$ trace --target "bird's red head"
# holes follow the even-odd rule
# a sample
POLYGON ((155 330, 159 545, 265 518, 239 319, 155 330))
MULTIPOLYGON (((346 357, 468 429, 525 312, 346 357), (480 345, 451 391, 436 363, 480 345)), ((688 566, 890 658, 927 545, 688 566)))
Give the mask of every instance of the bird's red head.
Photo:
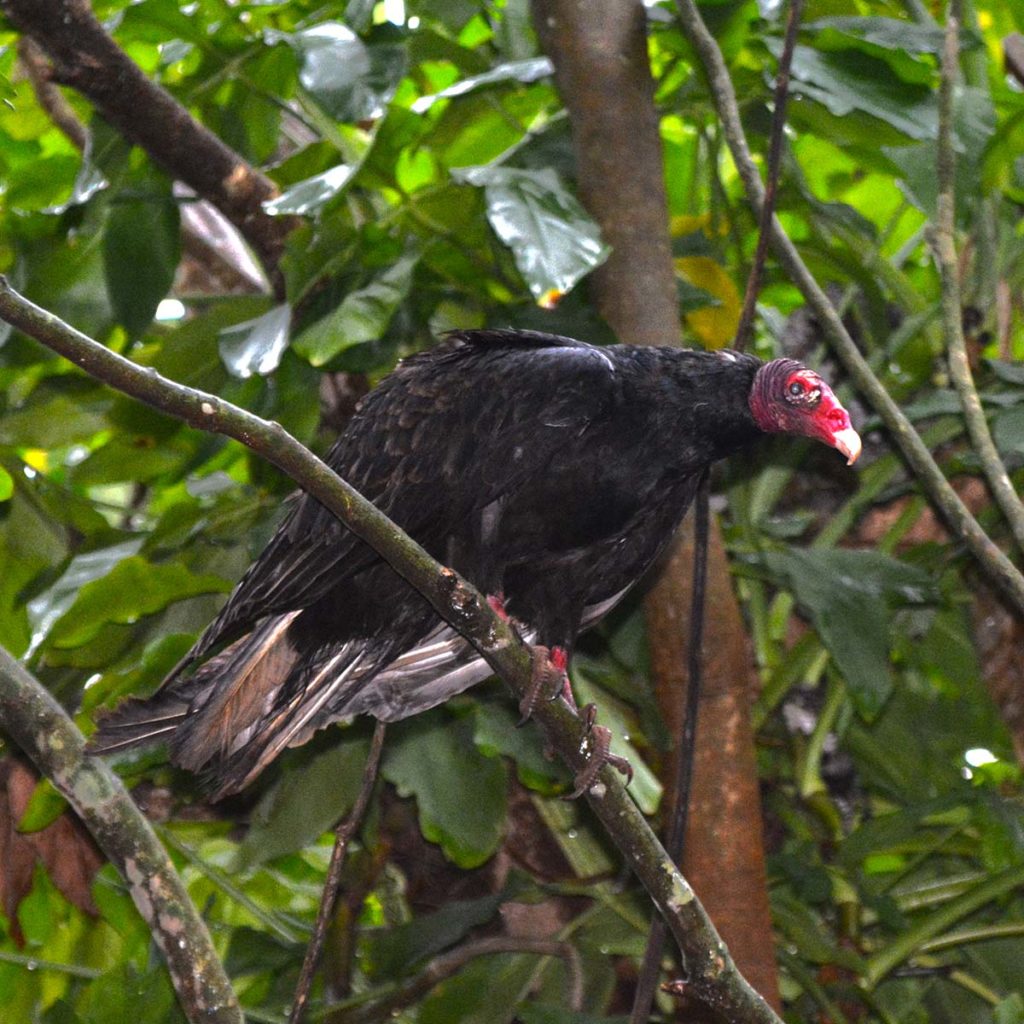
POLYGON ((851 424, 849 415, 836 398, 830 387, 817 373, 790 359, 776 359, 762 366, 756 374, 750 394, 749 405, 758 427, 764 431, 796 434, 820 440, 841 452, 851 465, 861 453, 861 439, 851 424))

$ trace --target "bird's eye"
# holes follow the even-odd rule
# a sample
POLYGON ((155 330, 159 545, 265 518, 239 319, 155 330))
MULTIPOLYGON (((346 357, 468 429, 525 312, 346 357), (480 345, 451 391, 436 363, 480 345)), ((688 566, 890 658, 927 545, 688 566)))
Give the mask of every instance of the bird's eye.
POLYGON ((788 386, 788 392, 790 396, 797 397, 803 395, 806 389, 804 384, 798 380, 793 380, 788 386))

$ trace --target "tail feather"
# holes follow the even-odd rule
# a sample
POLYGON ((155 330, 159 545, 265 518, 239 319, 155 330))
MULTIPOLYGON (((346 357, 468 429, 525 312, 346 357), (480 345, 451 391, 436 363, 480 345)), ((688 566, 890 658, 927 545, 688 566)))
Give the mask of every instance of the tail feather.
POLYGON ((91 737, 88 744, 89 752, 95 754, 109 754, 158 740, 162 736, 173 733, 184 720, 188 712, 189 702, 176 693, 160 693, 149 699, 131 698, 125 701, 114 710, 100 718, 97 731, 91 737))

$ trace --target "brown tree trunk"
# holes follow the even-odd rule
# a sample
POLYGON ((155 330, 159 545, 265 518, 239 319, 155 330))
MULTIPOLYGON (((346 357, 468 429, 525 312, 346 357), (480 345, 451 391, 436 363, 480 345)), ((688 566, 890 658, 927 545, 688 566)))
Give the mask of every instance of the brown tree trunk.
MULTIPOLYGON (((533 13, 542 46, 554 62, 556 81, 571 118, 581 197, 613 251, 608 261, 594 276, 595 303, 622 342, 634 344, 680 344, 681 328, 670 242, 658 121, 647 55, 644 8, 638 0, 534 0, 533 13)), ((758 785, 748 710, 750 665, 743 628, 717 523, 711 523, 708 590, 711 613, 706 634, 705 690, 700 714, 687 860, 688 874, 748 980, 776 1007, 780 1006, 766 889, 758 785)), ((676 546, 660 579, 645 602, 657 698, 674 736, 680 735, 686 661, 685 640, 692 566, 692 544, 676 546)))

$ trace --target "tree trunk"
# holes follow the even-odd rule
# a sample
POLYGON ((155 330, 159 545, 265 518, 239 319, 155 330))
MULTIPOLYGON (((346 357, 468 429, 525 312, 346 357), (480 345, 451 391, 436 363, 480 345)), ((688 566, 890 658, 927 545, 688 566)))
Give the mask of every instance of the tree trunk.
MULTIPOLYGON (((669 235, 658 119, 648 61, 643 5, 635 0, 534 0, 533 13, 542 46, 554 62, 556 81, 571 118, 581 198, 613 250, 608 262, 594 274, 594 301, 621 341, 632 344, 680 344, 681 326, 669 235)), ((705 690, 700 713, 691 821, 687 842, 687 869, 743 972, 768 1000, 779 1007, 764 867, 759 794, 748 710, 750 663, 718 524, 712 519, 709 558, 709 607, 714 610, 706 630, 705 690)), ((677 545, 645 603, 657 698, 673 735, 681 735, 686 656, 685 641, 692 563, 692 545, 677 545)))

